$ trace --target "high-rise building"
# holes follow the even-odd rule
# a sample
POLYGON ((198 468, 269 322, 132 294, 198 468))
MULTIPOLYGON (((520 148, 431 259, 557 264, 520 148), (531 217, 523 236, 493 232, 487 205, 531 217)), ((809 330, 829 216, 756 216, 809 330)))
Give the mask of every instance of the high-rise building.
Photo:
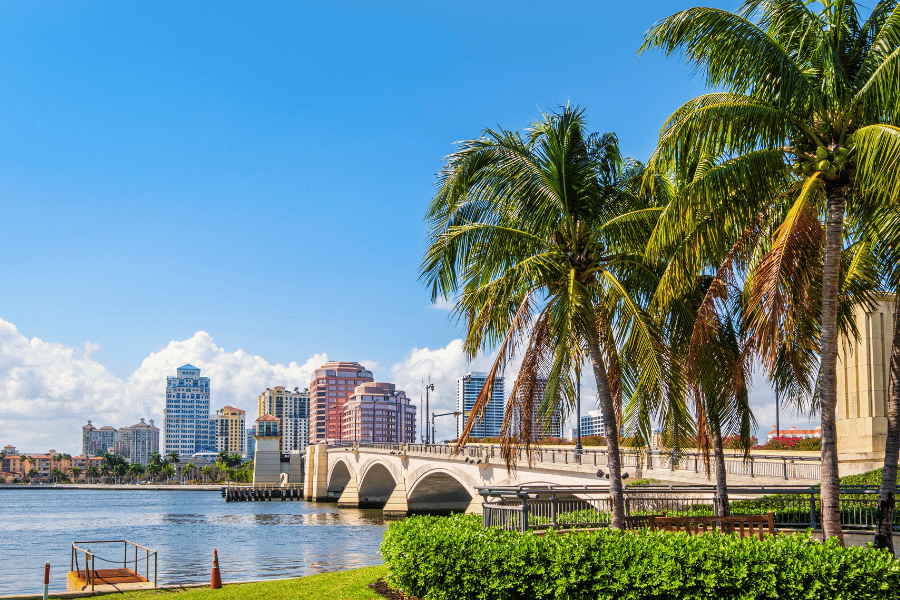
POLYGON ((245 457, 247 453, 246 448, 247 437, 246 432, 246 422, 245 411, 231 406, 225 406, 213 415, 216 445, 216 452, 225 452, 245 457))
POLYGON ((605 427, 602 416, 602 412, 599 410, 590 410, 587 415, 582 415, 580 427, 582 436, 591 436, 595 435, 600 436, 605 436, 605 427))
POLYGON ((118 436, 116 427, 106 426, 99 428, 94 427, 89 419, 87 423, 82 429, 83 454, 90 456, 96 456, 105 454, 107 452, 116 453, 116 444, 118 436))
POLYGON ((150 419, 148 425, 142 417, 140 422, 129 427, 124 427, 119 430, 129 430, 128 439, 128 450, 129 454, 128 458, 131 463, 138 463, 144 465, 148 465, 152 454, 159 452, 159 445, 160 431, 154 424, 154 420, 150 419))
POLYGON ((246 438, 247 458, 254 461, 255 453, 255 442, 254 435, 255 437, 256 427, 250 427, 246 429, 246 438))
POLYGON ((401 443, 415 443, 416 410, 404 392, 395 389, 395 383, 376 383, 359 384, 343 408, 343 419, 342 439, 355 441, 401 443))
POLYGON ((315 371, 309 387, 309 444, 330 441, 340 441, 342 436, 341 424, 344 405, 358 385, 374 381, 372 373, 356 362, 328 362, 315 371))
POLYGON ((258 416, 269 414, 281 419, 280 431, 281 435, 280 449, 284 454, 294 450, 304 450, 309 442, 309 391, 300 392, 295 386, 294 391, 289 391, 283 386, 277 386, 269 388, 258 397, 258 416))
POLYGON ((176 375, 167 377, 166 396, 166 407, 164 411, 164 454, 175 452, 182 456, 190 456, 199 452, 215 451, 215 436, 210 415, 210 380, 206 377, 201 377, 199 368, 187 364, 178 368, 176 375))
MULTIPOLYGON (((549 418, 544 418, 541 414, 540 410, 546 388, 547 380, 537 376, 532 396, 531 409, 531 441, 538 441, 547 437, 559 438, 562 434, 562 423, 561 414, 558 406, 549 418)), ((525 391, 524 387, 520 387, 516 392, 517 396, 520 398, 524 397, 525 391)))
POLYGON ((142 417, 139 424, 122 427, 118 429, 108 426, 97 428, 93 426, 90 420, 82 428, 82 454, 87 457, 102 455, 109 452, 123 458, 132 463, 148 464, 151 453, 159 451, 159 430, 151 419, 148 425, 142 417))
MULTIPOLYGON (((502 426, 505 408, 504 377, 496 377, 491 392, 491 397, 485 410, 483 419, 477 421, 469 436, 477 438, 490 437, 499 437, 502 426)), ((457 436, 461 435, 471 410, 487 380, 488 374, 481 372, 471 372, 458 379, 457 412, 461 413, 457 418, 457 436)))

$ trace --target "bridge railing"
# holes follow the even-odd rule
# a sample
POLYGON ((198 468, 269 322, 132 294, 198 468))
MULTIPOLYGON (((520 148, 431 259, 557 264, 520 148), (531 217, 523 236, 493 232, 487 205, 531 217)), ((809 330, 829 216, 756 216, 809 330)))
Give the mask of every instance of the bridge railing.
MULTIPOLYGON (((818 456, 766 455, 752 454, 745 458, 743 454, 730 454, 725 457, 726 473, 754 477, 780 478, 786 480, 811 480, 816 481, 820 479, 820 460, 818 456)), ((495 445, 468 444, 457 453, 454 446, 449 444, 403 444, 372 442, 344 442, 331 446, 337 448, 364 448, 390 452, 422 455, 455 456, 476 461, 501 460, 500 448, 495 445)), ((624 468, 635 469, 704 472, 706 463, 703 455, 695 452, 683 452, 678 457, 663 451, 625 448, 620 450, 621 463, 624 468)), ((537 447, 530 452, 531 464, 573 465, 609 467, 609 454, 607 449, 585 449, 581 450, 537 447)), ((516 458, 519 465, 528 462, 529 455, 521 450, 516 458)))
MULTIPOLYGON (((486 501, 482 504, 484 527, 492 526, 521 531, 541 529, 589 528, 609 526, 610 508, 608 490, 590 486, 511 486, 507 487, 476 487, 486 501)), ((775 486, 729 487, 729 511, 733 516, 773 512, 776 527, 792 529, 818 528, 821 524, 821 505, 819 489, 814 487, 775 486)), ((625 517, 664 513, 669 516, 719 516, 721 504, 711 486, 643 486, 625 491, 625 517)), ((862 486, 841 486, 839 505, 842 529, 874 530, 878 509, 878 488, 862 486)), ((895 507, 894 530, 900 531, 900 511, 895 507)))

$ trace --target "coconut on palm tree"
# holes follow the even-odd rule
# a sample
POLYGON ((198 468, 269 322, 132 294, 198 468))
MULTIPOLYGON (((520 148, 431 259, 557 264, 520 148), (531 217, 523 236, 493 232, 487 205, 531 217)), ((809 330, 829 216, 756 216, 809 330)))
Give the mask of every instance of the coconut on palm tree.
POLYGON ((822 518, 825 535, 842 539, 838 501, 839 490, 836 421, 836 371, 841 258, 844 247, 845 210, 866 198, 897 197, 898 181, 896 161, 900 154, 900 87, 897 82, 900 17, 896 0, 878 2, 867 19, 862 19, 855 3, 850 0, 826 1, 817 12, 811 3, 771 0, 747 0, 738 14, 711 8, 692 8, 659 21, 646 35, 641 51, 658 47, 668 54, 679 52, 704 75, 708 85, 724 91, 704 95, 685 104, 669 118, 662 131, 656 158, 661 163, 686 165, 706 155, 729 156, 741 163, 745 178, 756 180, 778 168, 791 172, 791 184, 783 192, 792 203, 770 249, 752 274, 752 297, 760 309, 754 326, 772 335, 759 337, 761 355, 770 377, 775 377, 782 341, 775 330, 790 316, 783 313, 792 283, 806 280, 821 267, 821 344, 815 393, 822 419, 822 518), (822 262, 802 263, 790 259, 800 251, 821 249, 822 262))
POLYGON ((576 403, 576 381, 585 360, 589 360, 595 377, 609 452, 611 527, 621 528, 625 514, 619 450, 621 399, 666 394, 667 368, 654 325, 641 308, 655 285, 655 275, 642 264, 640 240, 646 239, 648 221, 640 215, 647 201, 635 193, 632 185, 640 165, 620 157, 615 135, 587 135, 582 111, 568 107, 533 124, 525 137, 513 132, 485 130, 483 138, 464 142, 459 152, 450 156, 427 213, 432 239, 421 269, 422 277, 431 285, 433 299, 459 297, 455 311, 467 324, 465 351, 469 357, 499 344, 497 357, 458 442, 463 444, 490 400, 493 383, 512 354, 524 348, 523 363, 513 389, 502 428, 503 454, 511 469, 520 446, 530 450, 532 415, 530 404, 540 375, 548 378, 541 410, 548 415, 561 406, 566 412, 576 403))

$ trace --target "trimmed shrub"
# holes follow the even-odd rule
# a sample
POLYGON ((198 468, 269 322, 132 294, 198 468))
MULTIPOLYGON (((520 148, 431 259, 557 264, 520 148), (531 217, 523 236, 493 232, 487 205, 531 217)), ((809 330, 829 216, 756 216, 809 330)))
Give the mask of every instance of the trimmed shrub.
POLYGON ((846 476, 840 479, 841 485, 857 485, 880 486, 882 478, 882 468, 855 475, 846 476))
POLYGON ((549 531, 544 537, 483 527, 477 515, 458 515, 450 517, 412 517, 389 525, 381 548, 392 584, 408 594, 428 600, 532 600, 609 600, 623 598, 635 600, 722 599, 776 598, 781 599, 894 598, 900 586, 900 562, 886 552, 856 547, 842 548, 834 541, 821 544, 805 535, 768 537, 764 540, 717 534, 693 537, 675 533, 604 530, 560 535, 549 531))

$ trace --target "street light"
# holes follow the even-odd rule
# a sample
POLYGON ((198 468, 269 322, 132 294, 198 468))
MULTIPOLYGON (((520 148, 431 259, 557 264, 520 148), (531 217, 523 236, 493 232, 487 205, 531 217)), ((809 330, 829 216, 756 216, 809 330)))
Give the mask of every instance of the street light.
POLYGON ((435 418, 439 417, 452 415, 457 417, 463 414, 457 411, 442 413, 431 414, 431 436, 433 441, 435 437, 435 418))
POLYGON ((576 370, 576 382, 577 387, 576 396, 576 410, 577 430, 576 428, 577 438, 575 449, 575 456, 580 457, 582 453, 581 432, 581 417, 580 394, 580 368, 576 370))
POLYGON ((430 407, 429 392, 434 391, 435 387, 434 384, 430 383, 430 376, 429 379, 429 384, 425 386, 426 395, 425 418, 425 444, 433 443, 433 440, 429 439, 428 422, 428 418, 430 407))

